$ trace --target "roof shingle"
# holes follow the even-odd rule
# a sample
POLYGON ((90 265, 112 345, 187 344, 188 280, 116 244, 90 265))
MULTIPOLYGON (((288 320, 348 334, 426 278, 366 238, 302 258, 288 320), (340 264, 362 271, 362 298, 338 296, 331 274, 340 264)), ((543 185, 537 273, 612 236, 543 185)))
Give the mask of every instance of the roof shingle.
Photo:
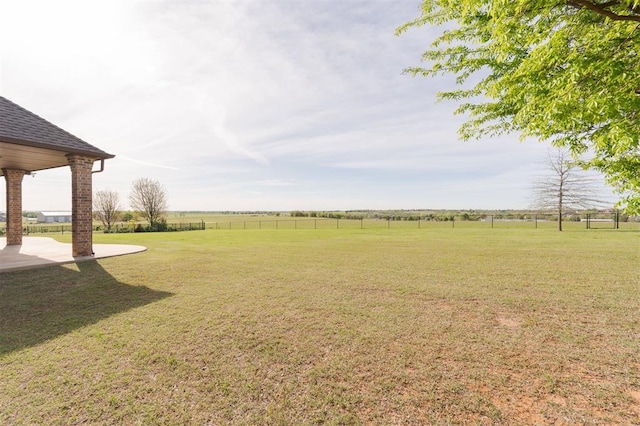
POLYGON ((50 149, 67 153, 87 155, 99 159, 113 158, 114 155, 109 154, 71 134, 44 119, 1 96, 0 97, 0 142, 50 149))

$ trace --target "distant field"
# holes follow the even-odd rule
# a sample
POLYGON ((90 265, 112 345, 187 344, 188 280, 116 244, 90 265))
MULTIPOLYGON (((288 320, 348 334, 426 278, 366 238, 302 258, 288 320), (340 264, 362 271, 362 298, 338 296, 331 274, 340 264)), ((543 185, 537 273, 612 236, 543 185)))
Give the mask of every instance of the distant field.
MULTIPOLYGON (((276 216, 272 214, 226 214, 204 213, 179 213, 173 212, 167 215, 167 221, 172 223, 187 222, 205 222, 208 229, 271 229, 304 228, 309 229, 322 228, 362 228, 366 229, 377 228, 423 228, 436 227, 443 228, 462 227, 485 228, 541 228, 556 229, 557 221, 545 219, 542 214, 537 220, 530 216, 525 220, 518 220, 496 219, 492 220, 490 216, 482 220, 462 220, 459 216, 453 221, 402 220, 366 219, 362 220, 342 219, 338 220, 320 217, 292 217, 287 214, 276 216)), ((591 224, 593 229, 613 229, 613 220, 606 220, 594 220, 591 224)), ((585 229, 586 225, 585 221, 578 222, 565 220, 562 225, 568 229, 585 229)), ((620 229, 633 229, 640 230, 640 222, 636 221, 619 222, 620 229)))
MULTIPOLYGON (((79 264, 0 274, 0 424, 507 424, 640 424, 640 231, 571 228, 561 234, 550 229, 457 227, 453 230, 444 223, 426 229, 388 228, 207 230, 158 234, 94 234, 94 243, 144 244, 149 250, 143 253, 79 264)), ((57 240, 70 242, 69 235, 56 235, 57 240)))
MULTIPOLYGON (((558 223, 549 216, 540 214, 536 217, 531 213, 527 213, 527 220, 505 219, 490 214, 483 220, 464 220, 464 212, 446 212, 438 211, 436 215, 454 217, 454 220, 393 220, 366 218, 362 220, 342 218, 338 219, 322 217, 292 217, 288 212, 274 213, 227 213, 205 212, 169 212, 166 217, 168 223, 179 228, 190 224, 196 226, 204 226, 208 229, 222 230, 273 229, 400 229, 463 228, 513 228, 536 229, 555 229, 558 223)), ((32 234, 45 233, 49 234, 56 233, 62 234, 71 232, 71 223, 48 223, 44 224, 28 223, 28 232, 32 234)), ((596 219, 591 222, 591 229, 614 229, 612 215, 606 215, 607 219, 596 219)), ((563 228, 570 230, 586 229, 587 224, 583 213, 581 221, 563 220, 563 228)), ((640 230, 640 221, 632 217, 629 222, 619 221, 619 228, 626 230, 640 230)), ((131 226, 129 222, 115 223, 113 228, 129 230, 131 226)), ((399 215, 423 215, 429 212, 397 211, 399 215)), ((495 215, 518 215, 523 212, 512 212, 495 213, 495 215)), ((101 230, 103 225, 95 220, 94 227, 101 230)), ((143 224, 147 223, 140 220, 134 223, 143 224)), ((0 230, 4 229, 4 224, 0 222, 0 230)), ((344 212, 333 212, 344 215, 344 212)))

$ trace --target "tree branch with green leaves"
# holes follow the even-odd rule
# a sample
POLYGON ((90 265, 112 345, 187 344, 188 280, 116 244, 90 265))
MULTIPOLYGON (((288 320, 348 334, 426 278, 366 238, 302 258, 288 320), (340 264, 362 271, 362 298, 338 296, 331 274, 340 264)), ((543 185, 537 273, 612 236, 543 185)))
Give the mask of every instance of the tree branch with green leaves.
POLYGON ((421 16, 397 29, 398 34, 415 27, 432 26, 443 30, 421 58, 426 65, 406 68, 408 74, 425 76, 454 75, 459 88, 438 93, 438 99, 458 101, 457 113, 466 115, 468 119, 459 130, 462 140, 494 136, 517 131, 522 139, 531 138, 548 141, 557 146, 568 148, 573 156, 588 156, 587 166, 600 170, 622 197, 621 206, 631 213, 640 213, 640 60, 640 2, 631 0, 600 2, 582 0, 560 1, 554 0, 516 1, 462 0, 455 2, 444 0, 423 0, 421 16))

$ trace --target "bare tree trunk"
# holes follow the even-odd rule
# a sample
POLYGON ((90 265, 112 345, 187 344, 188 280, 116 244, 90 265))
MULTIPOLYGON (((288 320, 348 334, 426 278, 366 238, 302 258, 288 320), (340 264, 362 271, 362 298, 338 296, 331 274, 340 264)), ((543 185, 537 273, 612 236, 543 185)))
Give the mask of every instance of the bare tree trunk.
POLYGON ((558 208, 558 231, 562 232, 562 204, 560 201, 558 208))
POLYGON ((562 223, 563 203, 563 198, 564 190, 563 186, 564 182, 565 175, 564 177, 565 172, 563 171, 561 175, 559 184, 558 201, 558 231, 562 233, 562 223))

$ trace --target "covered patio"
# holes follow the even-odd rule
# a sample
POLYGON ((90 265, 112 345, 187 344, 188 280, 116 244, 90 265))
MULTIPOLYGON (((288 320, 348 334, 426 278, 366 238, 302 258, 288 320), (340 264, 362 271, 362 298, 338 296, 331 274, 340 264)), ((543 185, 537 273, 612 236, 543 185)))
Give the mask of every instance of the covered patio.
POLYGON ((147 250, 145 246, 114 244, 98 244, 93 246, 94 254, 86 256, 72 256, 70 244, 62 243, 47 237, 25 237, 21 245, 6 245, 6 238, 0 238, 0 273, 19 270, 70 263, 136 253, 147 250))
MULTIPOLYGON (((37 171, 68 166, 71 170, 72 196, 72 243, 68 250, 74 259, 94 255, 92 232, 92 174, 104 170, 104 160, 115 157, 74 136, 37 115, 0 96, 0 175, 4 176, 6 183, 6 236, 1 247, 3 252, 12 246, 23 246, 22 199, 22 183, 24 176, 37 171), (97 161, 101 162, 99 169, 94 170, 94 165, 97 161)), ((7 260, 0 256, 0 261, 7 260)))

